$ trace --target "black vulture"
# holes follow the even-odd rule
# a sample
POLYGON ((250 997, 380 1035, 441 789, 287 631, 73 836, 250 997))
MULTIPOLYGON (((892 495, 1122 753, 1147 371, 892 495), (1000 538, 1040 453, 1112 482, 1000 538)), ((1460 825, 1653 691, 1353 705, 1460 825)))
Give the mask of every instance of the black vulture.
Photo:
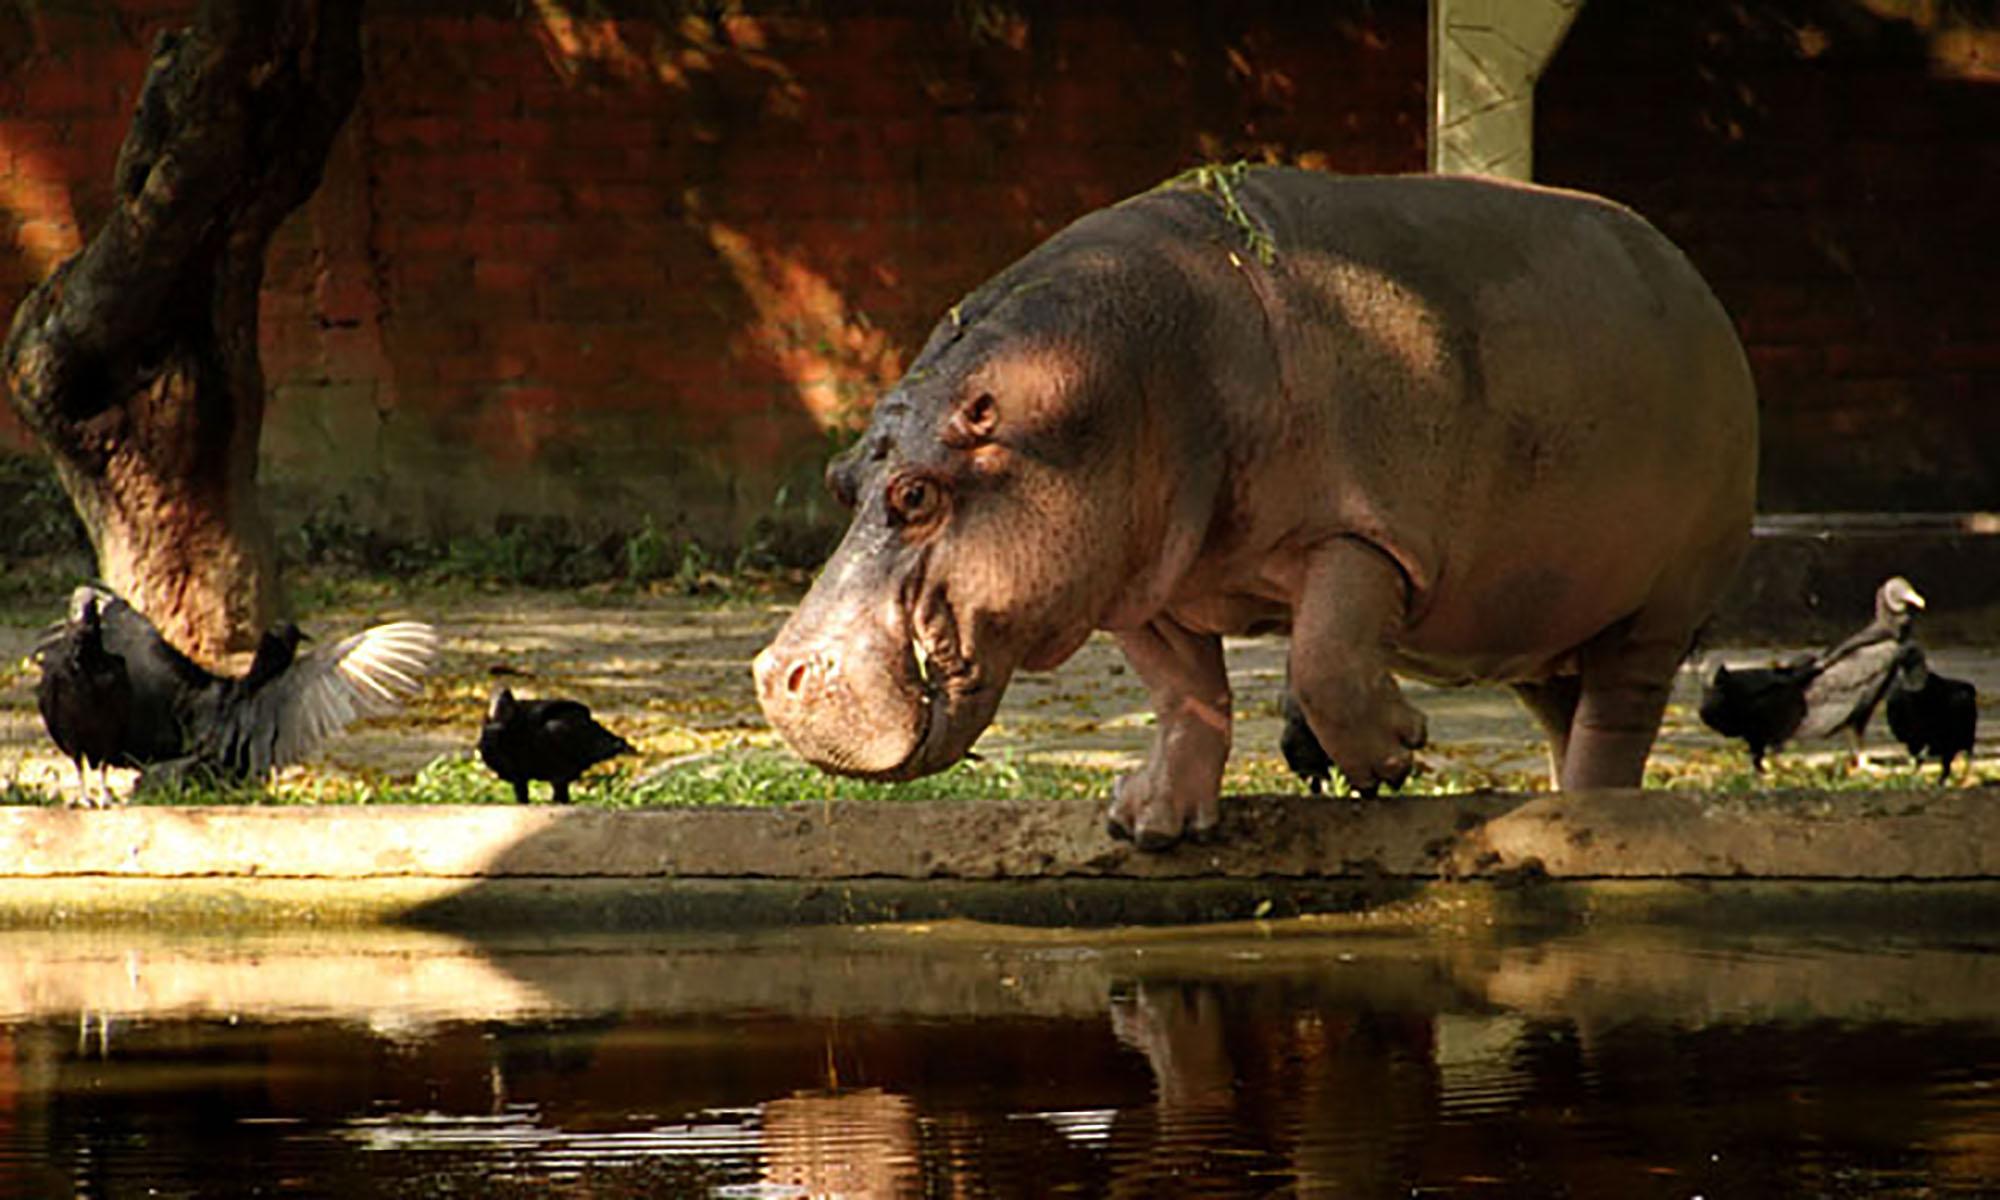
POLYGON ((79 786, 77 802, 86 808, 113 802, 107 767, 118 757, 132 698, 132 687, 123 659, 105 649, 99 601, 94 594, 78 593, 70 617, 36 647, 34 656, 42 671, 37 687, 37 704, 48 733, 60 750, 76 764, 79 786), (92 794, 85 768, 93 763, 98 767, 101 797, 92 794))
POLYGON ((1764 755, 1792 738, 1807 714, 1806 690, 1820 670, 1816 656, 1809 654, 1773 667, 1731 669, 1720 662, 1705 683, 1698 714, 1703 723, 1720 735, 1745 741, 1755 772, 1764 771, 1764 755))
POLYGON ((1972 683, 1946 677, 1931 671, 1920 647, 1909 643, 1899 657, 1883 705, 1890 730, 1919 764, 1927 753, 1941 760, 1940 785, 1948 780, 1954 760, 1960 753, 1970 758, 1977 732, 1977 691, 1972 683))
POLYGON ((1825 738, 1844 730, 1850 735, 1857 758, 1866 727, 1887 688, 1898 654, 1910 639, 1913 610, 1923 608, 1925 602, 1908 581, 1898 575, 1885 581, 1877 591, 1874 618, 1867 626, 1816 657, 1819 673, 1806 690, 1807 711, 1797 733, 1800 737, 1825 738))
POLYGON ((290 624, 263 635, 248 672, 239 679, 210 673, 169 643, 138 610, 106 589, 87 584, 78 590, 74 608, 93 596, 100 612, 106 649, 123 659, 132 689, 131 705, 114 764, 146 768, 147 777, 189 777, 231 782, 262 781, 274 769, 302 760, 353 720, 386 714, 418 692, 437 652, 436 632, 427 624, 405 620, 372 627, 302 657, 295 653, 302 634, 290 624))
POLYGON ((634 752, 633 746, 595 721, 587 707, 578 701, 561 698, 517 700, 509 688, 501 687, 493 695, 477 745, 481 758, 497 776, 512 785, 517 801, 528 804, 528 782, 536 780, 551 782, 554 803, 569 804, 569 785, 586 769, 613 756, 634 752))
POLYGON ((1287 688, 1282 703, 1284 723, 1280 741, 1281 752, 1290 770, 1308 784, 1311 795, 1321 795, 1331 779, 1333 763, 1309 725, 1303 711, 1293 694, 1287 688))

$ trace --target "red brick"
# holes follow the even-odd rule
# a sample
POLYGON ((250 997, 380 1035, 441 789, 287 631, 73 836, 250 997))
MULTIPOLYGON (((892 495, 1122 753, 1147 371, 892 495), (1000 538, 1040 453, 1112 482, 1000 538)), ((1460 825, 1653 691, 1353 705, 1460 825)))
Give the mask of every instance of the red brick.
POLYGON ((517 260, 497 259, 479 259, 474 261, 472 269, 472 282, 474 287, 480 289, 518 290, 525 291, 534 288, 545 276, 545 270, 537 264, 517 260))
POLYGON ((29 73, 25 84, 27 109, 45 116, 66 116, 101 113, 112 109, 112 99, 107 81, 89 68, 92 64, 72 58, 43 60, 40 68, 29 73))
POLYGON ((563 195, 556 187, 543 183, 513 182, 501 185, 479 185, 472 190, 472 219, 481 221, 495 219, 504 220, 516 218, 549 218, 563 210, 563 195))
POLYGON ((379 332, 370 325, 322 329, 317 333, 321 356, 329 379, 367 378, 375 373, 382 359, 382 347, 379 332))
POLYGON ((416 189, 398 196, 393 216, 399 220, 461 223, 469 218, 472 208, 472 189, 467 186, 440 185, 416 189))
POLYGON ((2000 341, 1990 341, 1982 343, 1945 343, 1933 348, 1928 356, 1931 366, 1946 371, 2000 372, 2000 341))
POLYGON ((670 268, 665 257, 635 256, 621 259, 571 262, 565 265, 562 275, 569 287, 625 297, 632 306, 635 318, 664 311, 666 298, 676 290, 687 286, 688 281, 695 273, 684 265, 678 277, 670 268))
POLYGON ((570 210, 579 215, 607 214, 624 217, 663 217, 675 207, 661 187, 648 183, 622 183, 595 181, 583 181, 569 184, 570 210))
POLYGON ((548 147, 557 141, 557 126, 546 118, 515 115, 483 115, 465 121, 465 144, 472 146, 494 146, 518 149, 539 149, 548 147))
POLYGON ((459 118, 434 114, 400 114, 376 119, 370 127, 374 138, 382 146, 428 150, 469 147, 479 144, 469 133, 467 122, 459 118))
POLYGON ((568 324, 536 322, 521 324, 510 332, 510 340, 525 350, 534 361, 534 377, 541 381, 576 387, 600 386, 630 375, 629 365, 615 352, 615 348, 568 324))
POLYGON ((428 320, 417 324, 391 320, 385 333, 385 340, 393 355, 423 358, 468 355, 489 342, 487 327, 481 323, 470 321, 428 320))
POLYGON ((397 287, 421 287, 441 284, 458 287, 469 287, 472 273, 472 258, 462 254, 433 254, 429 255, 402 255, 393 260, 390 266, 391 277, 397 287))
POLYGON ((558 287, 538 288, 535 306, 536 312, 541 318, 579 324, 627 321, 645 309, 644 294, 625 289, 558 287))
POLYGON ((421 257, 453 252, 474 253, 479 250, 477 231, 491 226, 470 227, 460 222, 427 222, 408 221, 396 226, 392 235, 395 255, 399 257, 421 257))
POLYGON ((462 226, 460 238, 464 247, 478 257, 515 257, 525 261, 551 260, 573 237, 574 223, 490 221, 462 226))
POLYGON ((510 372, 504 369, 496 355, 486 354, 440 355, 428 359, 428 374, 438 383, 445 386, 476 383, 497 383, 521 378, 526 372, 526 358, 515 351, 509 362, 518 368, 510 372))

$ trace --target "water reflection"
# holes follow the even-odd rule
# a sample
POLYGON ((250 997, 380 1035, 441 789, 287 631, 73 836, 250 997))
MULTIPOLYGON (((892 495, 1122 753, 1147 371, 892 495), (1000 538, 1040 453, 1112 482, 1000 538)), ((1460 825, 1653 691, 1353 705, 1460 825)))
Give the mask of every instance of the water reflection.
POLYGON ((1569 938, 1521 943, 1333 937, 1300 925, 1257 936, 1063 937, 942 928, 475 947, 430 935, 181 941, 133 936, 0 935, 0 1195, 669 1195, 877 1197, 1008 1195, 1212 1196, 1985 1194, 2000 1175, 2000 960, 1981 945, 1798 939, 1569 938))

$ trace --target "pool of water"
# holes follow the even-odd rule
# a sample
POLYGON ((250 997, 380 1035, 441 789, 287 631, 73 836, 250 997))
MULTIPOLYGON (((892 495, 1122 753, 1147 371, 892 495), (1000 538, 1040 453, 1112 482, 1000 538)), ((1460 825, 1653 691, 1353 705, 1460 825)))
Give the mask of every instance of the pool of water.
POLYGON ((1990 938, 1684 935, 1657 931, 1503 939, 1357 935, 1307 923, 1088 936, 946 925, 713 936, 471 941, 417 932, 215 939, 115 933, 0 934, 0 1195, 667 1196, 1740 1196, 1981 1194, 2000 1191, 2000 963, 1990 938))

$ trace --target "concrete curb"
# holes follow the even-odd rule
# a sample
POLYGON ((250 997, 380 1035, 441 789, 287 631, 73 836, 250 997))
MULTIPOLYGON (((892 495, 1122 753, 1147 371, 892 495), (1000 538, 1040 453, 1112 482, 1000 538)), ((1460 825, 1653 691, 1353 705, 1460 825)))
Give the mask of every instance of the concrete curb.
POLYGON ((537 807, 0 809, 0 926, 88 922, 255 925, 409 923, 447 927, 567 925, 618 928, 852 922, 959 916, 1032 925, 1185 922, 1318 912, 1387 914, 1419 924, 1457 920, 1472 896, 1533 891, 1551 903, 1475 902, 1471 919, 1489 922, 1525 915, 1573 919, 1621 912, 1618 895, 1649 895, 1645 911, 1692 914, 1688 896, 1712 893, 1718 881, 1840 884, 1844 905, 1878 884, 1905 898, 1924 887, 1958 919, 2000 918, 2000 788, 1926 792, 1781 793, 1733 796, 1621 791, 1525 796, 1424 797, 1368 803, 1265 796, 1228 799, 1220 839, 1150 856, 1106 836, 1098 800, 838 804, 777 809, 620 811, 537 807), (1673 883, 1670 889, 1606 888, 1612 884, 1673 883))
POLYGON ((1106 836, 1097 799, 836 804, 763 809, 619 810, 537 807, 160 807, 94 811, 0 807, 0 879, 72 877, 298 879, 1068 879, 1508 879, 1528 870, 1555 878, 1797 878, 1855 880, 2000 878, 2000 788, 1905 792, 1798 792, 1727 795, 1631 791, 1430 797, 1358 802, 1283 796, 1229 797, 1218 839, 1149 855, 1106 836))

